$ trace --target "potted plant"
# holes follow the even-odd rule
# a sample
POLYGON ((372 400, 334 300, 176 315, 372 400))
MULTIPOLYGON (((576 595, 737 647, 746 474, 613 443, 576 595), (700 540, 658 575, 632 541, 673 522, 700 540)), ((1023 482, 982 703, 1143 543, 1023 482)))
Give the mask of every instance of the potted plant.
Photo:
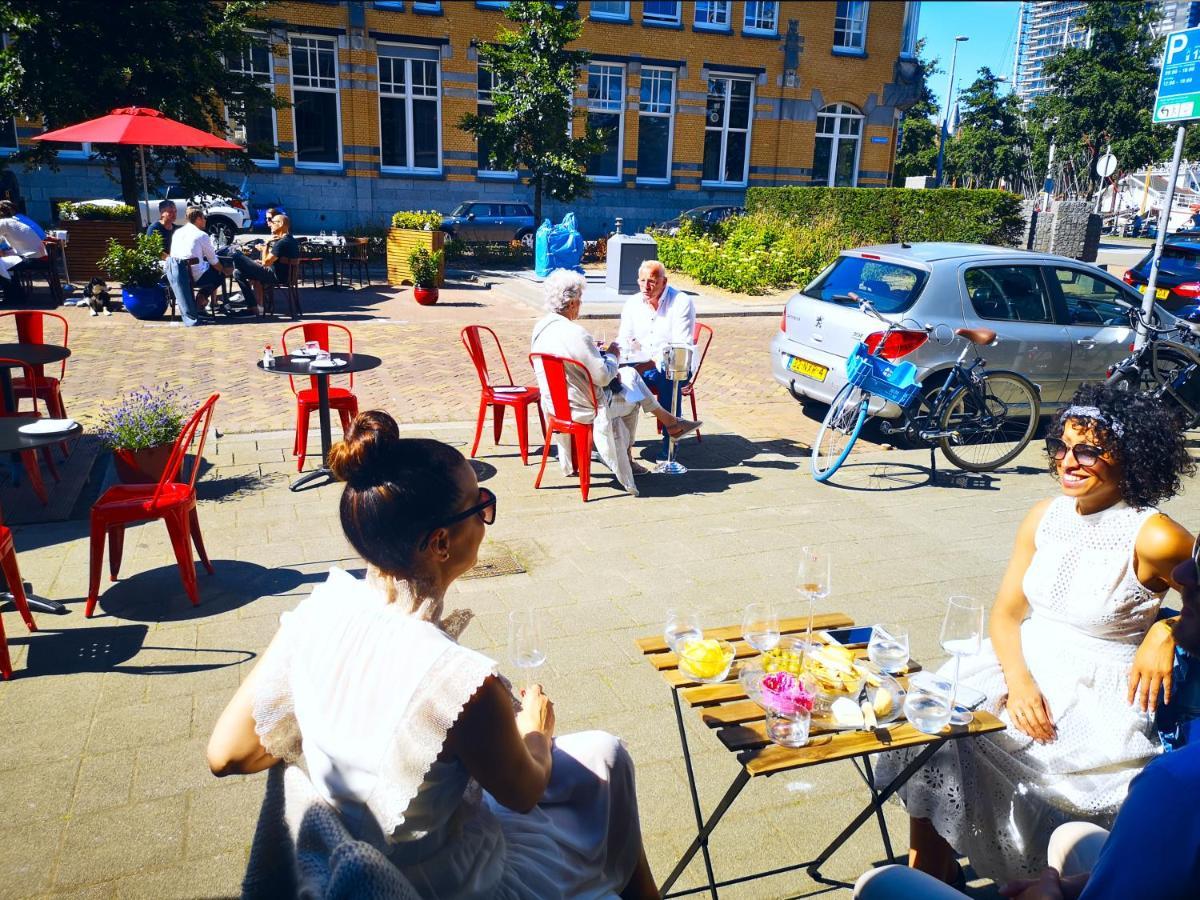
POLYGON ((414 297, 420 305, 433 305, 438 301, 443 251, 439 249, 431 254, 425 247, 416 247, 410 253, 409 262, 414 288, 414 297))
POLYGON ((123 246, 114 239, 109 240, 107 252, 97 263, 108 277, 120 283, 122 288, 122 299, 126 310, 139 319, 160 319, 167 309, 166 295, 162 285, 161 243, 158 236, 137 235, 133 248, 123 246))
POLYGON ((117 478, 124 484, 139 484, 156 483, 161 477, 180 432, 191 411, 189 402, 183 392, 164 383, 161 387, 147 387, 126 394, 116 403, 102 409, 98 433, 102 443, 112 451, 117 478))
POLYGON ((64 202, 57 205, 57 210, 60 226, 69 233, 71 272, 76 279, 86 280, 104 274, 97 262, 104 253, 110 240, 114 239, 123 247, 133 247, 139 230, 136 211, 131 205, 120 203, 76 203, 64 202))
POLYGON ((394 214, 387 236, 387 271, 389 284, 398 287, 413 280, 409 259, 413 248, 423 247, 432 253, 443 248, 447 236, 441 230, 442 214, 436 211, 400 211, 394 214))

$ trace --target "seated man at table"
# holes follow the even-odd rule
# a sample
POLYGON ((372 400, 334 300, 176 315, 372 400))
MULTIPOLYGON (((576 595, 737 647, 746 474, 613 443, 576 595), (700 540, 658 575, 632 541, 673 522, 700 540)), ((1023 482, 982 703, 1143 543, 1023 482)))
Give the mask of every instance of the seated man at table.
POLYGON ((24 291, 21 287, 17 276, 19 271, 30 261, 46 259, 47 253, 43 240, 36 231, 18 217, 13 202, 5 200, 0 202, 0 238, 6 242, 10 249, 2 254, 5 258, 3 277, 0 277, 0 284, 3 288, 6 301, 14 303, 22 302, 25 298, 24 291))
MULTIPOLYGON (((675 383, 660 368, 665 348, 671 344, 692 345, 696 314, 693 299, 669 285, 664 265, 657 260, 647 260, 639 267, 638 278, 640 293, 629 298, 622 309, 618 342, 628 356, 649 359, 637 366, 645 381, 655 392, 663 406, 671 407, 672 395, 676 395, 676 405, 672 412, 679 414, 681 397, 676 394, 676 388, 681 390, 689 381, 675 383)), ((663 452, 665 457, 668 438, 664 435, 663 452)))
POLYGON ((158 235, 161 241, 162 247, 161 258, 165 259, 170 253, 174 234, 178 227, 176 223, 177 215, 177 209, 175 203, 170 200, 162 200, 159 204, 159 221, 150 225, 147 230, 147 235, 158 235))
MULTIPOLYGON (((534 326, 530 352, 553 355, 577 361, 584 365, 596 389, 597 410, 593 415, 591 396, 585 375, 574 367, 567 367, 568 397, 574 422, 593 422, 593 440, 600 457, 628 492, 637 496, 633 475, 648 471, 632 460, 632 448, 639 411, 653 414, 672 437, 678 438, 694 431, 701 423, 680 419, 662 407, 639 375, 630 367, 618 367, 615 355, 620 348, 612 343, 603 354, 591 336, 578 322, 585 282, 583 275, 560 268, 553 272, 543 285, 546 314, 534 326)), ((569 437, 557 434, 558 457, 565 475, 574 474, 569 437)), ((544 410, 552 411, 549 388, 542 372, 537 371, 544 410)))
POLYGON ((196 293, 196 305, 200 311, 204 311, 216 289, 224 284, 224 270, 211 238, 205 231, 206 217, 203 208, 189 206, 186 213, 187 223, 176 230, 172 238, 170 256, 181 261, 195 260, 190 266, 192 286, 196 293))
POLYGON ((272 238, 262 249, 262 265, 273 269, 278 283, 287 285, 289 275, 288 264, 280 261, 299 259, 300 253, 299 244, 290 232, 290 220, 287 215, 278 213, 270 221, 272 238))

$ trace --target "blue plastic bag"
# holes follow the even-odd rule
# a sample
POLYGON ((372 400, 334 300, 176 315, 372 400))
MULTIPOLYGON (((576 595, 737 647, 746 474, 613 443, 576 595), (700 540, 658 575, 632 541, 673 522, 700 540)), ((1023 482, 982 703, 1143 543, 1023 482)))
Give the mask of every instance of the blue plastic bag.
POLYGON ((569 212, 558 225, 552 225, 548 219, 539 227, 535 237, 535 274, 539 277, 545 277, 557 268, 569 269, 582 273, 581 262, 584 250, 584 242, 577 228, 574 214, 569 212))
POLYGON ((554 267, 550 264, 548 252, 548 238, 553 226, 549 219, 545 219, 536 231, 535 238, 535 274, 540 278, 545 278, 554 267))

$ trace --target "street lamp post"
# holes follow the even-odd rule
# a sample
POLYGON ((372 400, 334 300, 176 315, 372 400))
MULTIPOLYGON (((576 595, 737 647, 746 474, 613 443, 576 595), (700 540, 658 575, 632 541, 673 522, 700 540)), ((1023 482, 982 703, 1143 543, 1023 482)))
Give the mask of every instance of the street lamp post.
POLYGON ((942 187, 943 181, 944 149, 948 131, 948 120, 952 106, 954 78, 958 43, 969 41, 969 36, 960 35, 955 37, 949 76, 944 116, 943 115, 940 132, 935 183, 937 187, 942 187))

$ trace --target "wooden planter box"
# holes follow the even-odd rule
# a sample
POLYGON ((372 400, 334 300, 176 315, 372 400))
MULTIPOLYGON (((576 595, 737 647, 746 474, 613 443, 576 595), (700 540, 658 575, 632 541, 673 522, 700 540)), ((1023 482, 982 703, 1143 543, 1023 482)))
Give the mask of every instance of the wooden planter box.
POLYGON ((65 221, 59 224, 69 234, 69 243, 66 252, 71 278, 80 285, 93 277, 107 277, 96 263, 106 253, 109 239, 114 238, 124 247, 132 248, 140 229, 135 220, 81 220, 77 221, 65 221))
MULTIPOLYGON (((439 230, 431 231, 389 228, 387 239, 387 279, 389 284, 396 287, 412 283, 412 275, 408 258, 414 248, 425 247, 431 254, 443 248, 445 233, 439 230)), ((444 281, 445 261, 443 257, 439 270, 438 287, 442 286, 444 281)))

